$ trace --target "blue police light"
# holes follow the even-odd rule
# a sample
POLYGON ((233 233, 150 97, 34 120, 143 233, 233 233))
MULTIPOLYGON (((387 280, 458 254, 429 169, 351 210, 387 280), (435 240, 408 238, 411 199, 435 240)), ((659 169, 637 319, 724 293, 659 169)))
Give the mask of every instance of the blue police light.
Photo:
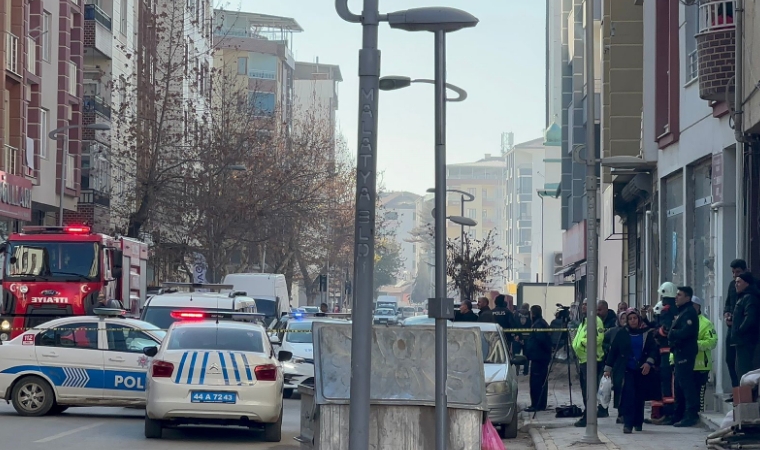
POLYGON ((293 314, 293 318, 296 319, 302 319, 303 317, 303 313, 299 312, 294 312, 293 314))

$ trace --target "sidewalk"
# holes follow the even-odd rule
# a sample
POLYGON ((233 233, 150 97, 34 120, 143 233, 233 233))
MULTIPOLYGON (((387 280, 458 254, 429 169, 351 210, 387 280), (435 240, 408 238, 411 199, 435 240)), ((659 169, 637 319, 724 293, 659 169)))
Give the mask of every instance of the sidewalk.
MULTIPOLYGON (((661 450, 665 448, 676 448, 681 450, 706 448, 705 440, 710 430, 702 425, 689 428, 677 428, 669 426, 644 425, 643 431, 625 435, 621 425, 615 423, 617 411, 610 407, 610 417, 598 419, 598 434, 602 444, 592 445, 580 443, 585 433, 585 428, 577 428, 572 425, 578 418, 555 418, 554 407, 569 404, 570 397, 567 378, 567 366, 558 361, 553 368, 549 380, 549 397, 547 410, 536 414, 521 412, 522 429, 529 432, 536 450, 556 450, 569 448, 605 448, 611 450, 634 448, 648 450, 661 450)), ((518 401, 523 408, 530 403, 528 377, 519 375, 519 394, 518 401)), ((578 377, 575 373, 575 368, 571 366, 573 390, 572 395, 573 403, 583 409, 583 404, 578 377)), ((645 416, 649 417, 648 407, 645 416)), ((508 449, 509 441, 505 441, 508 449)))

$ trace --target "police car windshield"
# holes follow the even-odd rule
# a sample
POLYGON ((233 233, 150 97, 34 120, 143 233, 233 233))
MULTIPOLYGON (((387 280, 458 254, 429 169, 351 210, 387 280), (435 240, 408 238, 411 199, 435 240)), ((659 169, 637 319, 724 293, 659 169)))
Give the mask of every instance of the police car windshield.
POLYGON ((9 278, 25 278, 30 277, 48 280, 65 279, 89 280, 98 277, 99 273, 98 243, 92 242, 11 242, 7 252, 5 276, 9 278))
POLYGON ((311 321, 302 322, 296 321, 289 321, 285 339, 286 342, 298 344, 310 344, 313 342, 311 333, 312 323, 311 321), (290 330, 296 330, 293 332, 290 330))
POLYGON ((264 346, 262 338, 262 333, 254 329, 234 328, 228 328, 221 326, 210 326, 208 327, 190 327, 174 329, 169 338, 166 350, 209 350, 238 351, 264 353, 264 346))
POLYGON ((150 323, 161 329, 167 329, 175 322, 182 319, 172 317, 171 313, 174 311, 179 311, 186 310, 194 312, 214 313, 219 311, 228 312, 230 310, 218 309, 181 308, 175 307, 168 307, 148 306, 144 311, 142 320, 150 323))

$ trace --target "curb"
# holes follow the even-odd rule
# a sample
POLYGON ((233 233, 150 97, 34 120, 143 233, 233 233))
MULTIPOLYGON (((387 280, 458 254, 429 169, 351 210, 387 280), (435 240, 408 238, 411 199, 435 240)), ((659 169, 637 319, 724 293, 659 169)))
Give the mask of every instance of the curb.
POLYGON ((528 431, 535 450, 549 450, 543 437, 541 434, 539 429, 535 428, 529 428, 528 431))
POLYGON ((700 420, 703 425, 712 431, 716 431, 721 429, 721 423, 717 422, 715 418, 711 417, 704 413, 700 413, 700 420))

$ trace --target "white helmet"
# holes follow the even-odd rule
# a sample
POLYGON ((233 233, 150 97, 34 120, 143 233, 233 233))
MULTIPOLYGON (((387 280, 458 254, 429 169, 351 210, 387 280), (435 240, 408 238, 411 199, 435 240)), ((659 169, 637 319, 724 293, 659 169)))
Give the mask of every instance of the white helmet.
POLYGON ((660 286, 658 290, 660 297, 664 297, 675 298, 677 294, 677 287, 674 283, 670 282, 665 282, 660 286))
POLYGON ((663 305, 662 301, 658 301, 658 303, 654 306, 653 313, 655 316, 660 315, 663 307, 663 305))

